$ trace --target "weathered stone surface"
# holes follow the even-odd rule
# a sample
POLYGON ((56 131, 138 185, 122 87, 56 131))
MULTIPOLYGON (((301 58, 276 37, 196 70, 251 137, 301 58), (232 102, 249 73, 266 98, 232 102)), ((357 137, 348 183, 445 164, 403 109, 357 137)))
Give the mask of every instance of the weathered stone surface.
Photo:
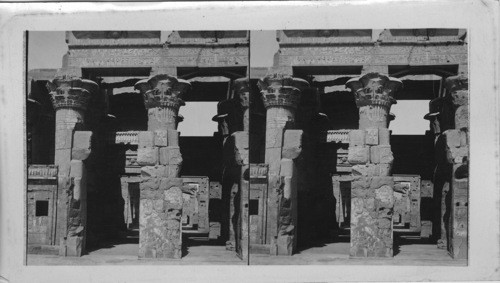
POLYGON ((283 158, 282 160, 281 158, 280 172, 280 176, 285 177, 290 177, 293 175, 294 161, 290 159, 283 158))
POLYGON ((282 154, 283 158, 294 159, 298 157, 302 151, 302 139, 303 131, 301 130, 286 130, 284 134, 283 143, 283 147, 282 154))
POLYGON ((392 217, 394 202, 393 190, 394 182, 392 177, 357 177, 352 181, 351 200, 351 241, 350 256, 355 257, 391 257, 393 244, 392 233, 392 217))
POLYGON ((266 144, 266 148, 279 148, 283 147, 283 144, 284 128, 280 127, 276 128, 267 128, 266 131, 266 140, 265 138, 266 144))
POLYGON ((370 162, 372 163, 379 164, 377 163, 391 164, 393 161, 393 156, 390 145, 381 145, 379 146, 372 146, 370 149, 370 162))
POLYGON ((379 143, 379 133, 378 128, 367 128, 366 131, 365 140, 365 144, 368 145, 378 145, 379 143))
POLYGON ((75 131, 73 137, 73 148, 84 148, 89 149, 91 148, 92 132, 90 131, 75 131))
POLYGON ((177 165, 166 165, 166 173, 165 177, 170 178, 174 178, 178 177, 181 169, 181 166, 177 165))
POLYGON ((76 131, 73 136, 73 145, 71 155, 71 159, 84 160, 86 160, 89 156, 91 152, 92 144, 91 145, 92 136, 92 132, 90 131, 76 131))
POLYGON ((385 128, 378 128, 378 131, 379 145, 390 145, 390 138, 391 132, 389 129, 385 128))
POLYGON ((183 185, 183 179, 181 178, 168 178, 164 177, 166 178, 160 178, 159 187, 159 188, 163 190, 167 190, 173 187, 176 187, 181 188, 183 185))
MULTIPOLYGON (((272 172, 278 174, 279 174, 280 164, 281 166, 282 153, 282 149, 280 148, 267 148, 265 154, 266 154, 265 159, 265 160, 268 165, 268 169, 270 173, 272 172)), ((285 158, 284 155, 283 158, 285 158)))
POLYGON ((166 147, 162 147, 159 149, 160 163, 160 164, 165 165, 181 165, 183 161, 182 154, 181 156, 180 148, 175 146, 170 146, 166 147))
POLYGON ((380 173, 380 169, 379 165, 375 164, 358 164, 352 166, 352 174, 355 176, 376 176, 380 173))
POLYGON ((378 174, 375 175, 384 176, 389 176, 391 175, 392 167, 392 163, 379 163, 381 164, 377 164, 377 165, 379 169, 378 174))
POLYGON ((292 183, 292 176, 287 176, 283 178, 283 198, 287 199, 291 199, 292 197, 292 190, 295 188, 292 188, 293 184, 292 183))
POLYGON ((461 130, 463 131, 460 132, 460 146, 467 146, 468 144, 468 133, 469 132, 461 130))
POLYGON ((446 136, 446 141, 447 147, 451 148, 456 147, 460 147, 461 145, 461 132, 460 130, 452 129, 444 132, 445 138, 446 136))
POLYGON ((369 162, 370 158, 370 147, 366 146, 349 146, 348 153, 348 162, 351 164, 365 164, 369 162))
POLYGON ((365 139, 366 131, 364 130, 351 130, 349 133, 349 147, 356 146, 364 146, 365 144, 365 139))
POLYGON ((80 178, 84 176, 84 172, 85 168, 84 167, 84 163, 80 160, 71 160, 70 165, 70 177, 80 177, 80 178))
POLYGON ((74 237, 69 237, 65 240, 61 239, 61 242, 59 255, 64 256, 79 257, 82 255, 83 249, 83 237, 79 236, 72 236, 74 237))
POLYGON ((142 186, 145 183, 141 183, 140 218, 140 229, 139 258, 172 258, 177 259, 181 258, 182 252, 182 241, 181 224, 180 220, 182 215, 182 190, 174 185, 183 183, 179 178, 172 180, 161 178, 161 188, 153 190, 142 186), (169 187, 168 190, 163 188, 169 187))
POLYGON ((138 134, 138 148, 145 148, 150 147, 148 148, 154 147, 155 134, 151 131, 140 131, 138 134))
POLYGON ((461 147, 447 148, 447 154, 448 162, 458 164, 458 163, 462 163, 467 159, 468 155, 468 150, 469 150, 468 146, 465 146, 461 147))
POLYGON ((460 129, 469 128, 469 114, 468 105, 464 106, 462 106, 458 107, 455 113, 455 128, 460 129))
POLYGON ((234 138, 234 142, 236 149, 240 150, 245 149, 249 149, 249 137, 248 132, 243 131, 233 132, 232 137, 234 138))
POLYGON ((57 136, 55 140, 55 148, 56 150, 63 149, 70 149, 72 148, 73 134, 73 130, 71 129, 58 129, 56 134, 57 136))
POLYGON ((137 163, 142 166, 153 166, 158 164, 158 161, 159 151, 158 147, 139 147, 137 151, 137 163))
POLYGON ((168 168, 164 165, 157 165, 155 166, 143 166, 141 169, 141 176, 144 180, 144 178, 157 177, 162 177, 166 176, 167 173, 166 168, 168 168))
POLYGON ((158 147, 164 147, 168 146, 168 131, 166 130, 158 130, 154 131, 154 145, 158 147))
POLYGON ((291 256, 293 251, 293 238, 295 238, 291 235, 278 235, 277 242, 276 240, 277 248, 277 255, 280 255, 291 256))
POLYGON ((168 140, 168 145, 171 146, 179 146, 179 132, 176 130, 172 129, 168 129, 168 136, 167 134, 168 140))
POLYGON ((162 180, 162 179, 154 177, 150 178, 144 178, 142 182, 140 184, 140 189, 149 191, 158 190, 160 185, 160 180, 162 180))

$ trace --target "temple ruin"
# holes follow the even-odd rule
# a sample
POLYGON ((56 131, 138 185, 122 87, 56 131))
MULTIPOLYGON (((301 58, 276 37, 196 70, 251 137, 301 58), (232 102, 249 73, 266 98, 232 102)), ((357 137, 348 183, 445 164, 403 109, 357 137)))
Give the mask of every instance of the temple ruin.
POLYGON ((250 49, 250 31, 172 31, 164 41, 159 31, 66 31, 67 52, 61 69, 29 70, 27 102, 28 253, 78 257, 110 245, 134 242, 139 259, 183 259, 191 246, 214 245, 234 255, 237 262, 260 257, 294 256, 318 244, 349 243, 347 254, 352 258, 393 258, 401 247, 413 241, 447 252, 452 260, 467 260, 468 188, 468 64, 466 31, 461 29, 368 29, 364 30, 282 30, 275 32, 279 47, 271 68, 252 68, 249 58, 257 53, 250 49), (429 101, 429 112, 422 118, 430 121, 428 130, 418 135, 394 135, 389 124, 398 119, 390 110, 397 101, 429 101), (196 102, 217 103, 216 114, 202 125, 217 124, 217 130, 210 136, 187 136, 179 129, 181 122, 197 112, 183 112, 183 107, 196 102))

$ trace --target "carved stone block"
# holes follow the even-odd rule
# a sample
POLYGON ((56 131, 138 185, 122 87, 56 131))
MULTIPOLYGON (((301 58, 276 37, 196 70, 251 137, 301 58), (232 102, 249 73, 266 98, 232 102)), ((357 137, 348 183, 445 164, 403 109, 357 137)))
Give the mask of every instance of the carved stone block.
POLYGON ((297 158, 300 154, 302 150, 302 139, 303 131, 301 130, 286 130, 284 134, 283 143, 283 147, 282 154, 283 158, 293 159, 297 158))
POLYGON ((351 164, 365 164, 369 162, 370 158, 370 147, 366 146, 349 146, 348 151, 348 162, 351 164))
POLYGON ((389 129, 385 128, 378 128, 378 131, 379 145, 390 145, 390 138, 391 132, 389 129))
POLYGON ((392 213, 394 204, 393 187, 394 183, 392 177, 359 177, 354 179, 352 183, 351 208, 351 240, 350 257, 391 257, 393 254, 392 249, 393 245, 392 232, 392 213))
POLYGON ((280 148, 283 146, 283 142, 284 128, 278 127, 280 128, 267 128, 266 131, 266 148, 280 148))
POLYGON ((180 149, 178 146, 169 146, 167 147, 161 147, 159 150, 160 164, 165 165, 181 165, 183 161, 180 149))
POLYGON ((177 130, 169 129, 168 130, 168 145, 171 146, 179 146, 179 132, 177 130))
POLYGON ((290 159, 283 158, 282 160, 281 158, 280 175, 280 176, 285 177, 290 177, 293 175, 293 171, 294 161, 290 159))
POLYGON ((154 165, 158 164, 158 160, 159 152, 158 147, 139 147, 137 151, 137 163, 142 166, 154 166, 154 165))
POLYGON ((141 176, 144 180, 144 178, 159 177, 163 177, 167 175, 166 166, 164 165, 157 165, 155 166, 143 166, 141 169, 141 176))
POLYGON ((365 137, 366 133, 365 130, 351 130, 349 133, 349 146, 364 146, 365 144, 365 137))
POLYGON ((456 147, 460 147, 461 143, 461 131, 459 130, 452 129, 444 132, 445 138, 446 136, 446 141, 447 147, 451 148, 456 147))
POLYGON ((379 175, 380 171, 380 169, 379 165, 373 164, 358 164, 352 166, 352 174, 355 176, 375 176, 379 175))
POLYGON ((467 106, 462 106, 458 107, 455 113, 455 128, 459 129, 468 128, 469 126, 469 115, 468 106, 466 105, 467 106))
POLYGON ((392 163, 379 163, 381 164, 377 164, 377 165, 379 169, 379 174, 376 175, 383 176, 390 176, 391 174, 392 167, 392 163))
POLYGON ((165 177, 170 178, 174 178, 178 177, 180 172, 181 168, 179 165, 166 165, 166 173, 165 177))
POLYGON ((379 129, 377 128, 368 128, 366 129, 365 140, 365 144, 368 145, 378 145, 379 143, 379 129))
POLYGON ((57 150, 62 149, 71 149, 72 147, 73 134, 73 130, 63 129, 58 129, 56 135, 57 135, 55 141, 56 141, 55 145, 55 149, 57 150))
POLYGON ((392 164, 394 158, 391 150, 391 146, 389 145, 381 145, 379 146, 372 146, 370 149, 370 159, 371 163, 379 164, 380 163, 388 164, 392 164))
POLYGON ((158 131, 154 131, 154 145, 158 147, 164 147, 168 146, 168 131, 164 130, 156 130, 158 131))
POLYGON ((249 137, 248 132, 243 131, 233 132, 232 137, 234 138, 234 142, 235 146, 238 150, 245 149, 249 149, 249 137))
POLYGON ((152 147, 154 146, 154 142, 155 136, 154 132, 150 131, 141 131, 139 132, 138 133, 138 148, 152 147))
POLYGON ((92 145, 91 143, 92 137, 92 132, 90 131, 76 131, 73 136, 72 159, 82 160, 86 160, 90 154, 92 145))
POLYGON ((75 131, 74 135, 73 136, 73 148, 80 148, 89 149, 90 151, 91 146, 92 132, 90 131, 75 131))
POLYGON ((276 174, 279 174, 280 164, 281 166, 282 153, 282 149, 280 148, 267 148, 265 154, 265 163, 268 164, 269 172, 270 173, 272 172, 276 174))
POLYGON ((468 156, 468 146, 465 146, 461 147, 447 148, 447 154, 448 162, 457 164, 459 163, 463 163, 465 158, 468 156))

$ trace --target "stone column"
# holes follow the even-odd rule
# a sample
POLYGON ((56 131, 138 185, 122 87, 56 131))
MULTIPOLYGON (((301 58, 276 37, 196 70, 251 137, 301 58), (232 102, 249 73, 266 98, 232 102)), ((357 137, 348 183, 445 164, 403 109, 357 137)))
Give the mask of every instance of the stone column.
POLYGON ((393 159, 390 143, 390 132, 388 128, 391 117, 389 112, 391 105, 395 103, 394 94, 402 85, 402 81, 375 73, 370 73, 363 76, 349 80, 346 84, 354 93, 359 112, 359 130, 350 130, 349 137, 348 162, 353 165, 352 170, 353 180, 351 190, 351 240, 350 257, 393 257, 393 241, 392 218, 394 203, 393 191, 394 179, 390 177, 393 159))
POLYGON ((142 166, 141 172, 139 221, 140 225, 139 258, 171 258, 180 259, 182 255, 182 197, 183 181, 179 174, 182 163, 182 158, 178 142, 179 134, 176 129, 179 118, 178 112, 180 107, 185 104, 181 97, 191 88, 189 82, 166 75, 160 74, 136 83, 135 88, 139 89, 144 98, 144 103, 148 113, 148 131, 138 133, 138 144, 137 163, 142 166))
POLYGON ((268 175, 266 227, 265 238, 265 244, 271 245, 271 254, 280 255, 291 255, 296 245, 297 219, 297 179, 294 173, 296 165, 294 159, 299 157, 302 147, 302 130, 292 130, 295 119, 295 112, 300 101, 301 92, 309 86, 308 82, 302 79, 276 74, 261 79, 258 84, 266 110, 266 139, 265 162, 269 167, 268 175))
POLYGON ((223 148, 224 146, 223 191, 224 198, 228 199, 229 203, 224 207, 228 214, 227 219, 228 228, 224 222, 224 230, 228 229, 228 240, 226 243, 226 249, 231 250, 235 250, 240 254, 242 258, 246 258, 248 253, 248 233, 244 231, 247 227, 248 207, 248 182, 242 178, 245 168, 248 168, 249 163, 248 159, 249 143, 249 127, 250 87, 248 78, 240 78, 233 81, 233 98, 219 103, 218 108, 218 115, 214 118, 219 124, 219 130, 224 137, 223 148))
POLYGON ((51 96, 51 100, 56 113, 55 146, 55 163, 58 167, 57 213, 55 242, 60 244, 60 255, 71 256, 80 256, 84 250, 86 218, 86 170, 84 162, 90 154, 92 132, 76 131, 84 128, 84 115, 92 95, 98 93, 98 85, 93 81, 72 77, 63 76, 55 79, 47 84, 51 96))
POLYGON ((450 187, 451 199, 449 208, 450 216, 447 237, 447 242, 448 250, 452 257, 458 259, 466 259, 468 254, 468 170, 469 140, 468 132, 469 124, 469 104, 468 77, 461 75, 447 78, 445 82, 445 86, 448 92, 446 99, 451 103, 453 109, 455 129, 451 129, 444 132, 446 143, 446 155, 449 163, 452 168, 450 187))

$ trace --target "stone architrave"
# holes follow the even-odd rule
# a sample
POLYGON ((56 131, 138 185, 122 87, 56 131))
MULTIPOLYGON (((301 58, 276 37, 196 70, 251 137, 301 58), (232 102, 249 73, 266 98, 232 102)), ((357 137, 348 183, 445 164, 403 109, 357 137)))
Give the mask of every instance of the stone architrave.
POLYGON ((266 139, 265 162, 269 165, 267 196, 266 204, 267 208, 267 223, 265 244, 271 244, 271 254, 291 255, 296 244, 297 211, 297 182, 295 176, 280 176, 281 158, 297 158, 301 150, 302 131, 286 133, 286 129, 293 126, 295 119, 295 112, 299 104, 302 90, 310 86, 308 82, 302 79, 280 74, 273 74, 259 80, 258 85, 261 91, 263 102, 266 109, 266 139))
POLYGON ((185 104, 182 97, 191 87, 189 82, 168 75, 160 74, 137 82, 134 88, 139 89, 144 99, 144 104, 148 112, 148 131, 139 133, 138 137, 139 145, 137 162, 143 166, 141 170, 142 180, 140 187, 140 225, 139 258, 167 258, 180 259, 182 255, 182 226, 181 222, 183 201, 182 180, 179 176, 182 160, 181 151, 178 145, 178 138, 177 125, 180 120, 179 108, 185 104))
POLYGON ((60 254, 66 256, 81 256, 84 249, 86 217, 86 182, 85 167, 82 161, 86 159, 90 153, 90 146, 91 132, 80 132, 74 136, 75 131, 84 127, 85 121, 85 113, 88 107, 92 96, 98 92, 98 84, 92 81, 69 76, 60 76, 47 83, 51 101, 56 113, 55 140, 55 154, 54 161, 58 168, 57 216, 55 237, 54 242, 60 244, 60 254))

